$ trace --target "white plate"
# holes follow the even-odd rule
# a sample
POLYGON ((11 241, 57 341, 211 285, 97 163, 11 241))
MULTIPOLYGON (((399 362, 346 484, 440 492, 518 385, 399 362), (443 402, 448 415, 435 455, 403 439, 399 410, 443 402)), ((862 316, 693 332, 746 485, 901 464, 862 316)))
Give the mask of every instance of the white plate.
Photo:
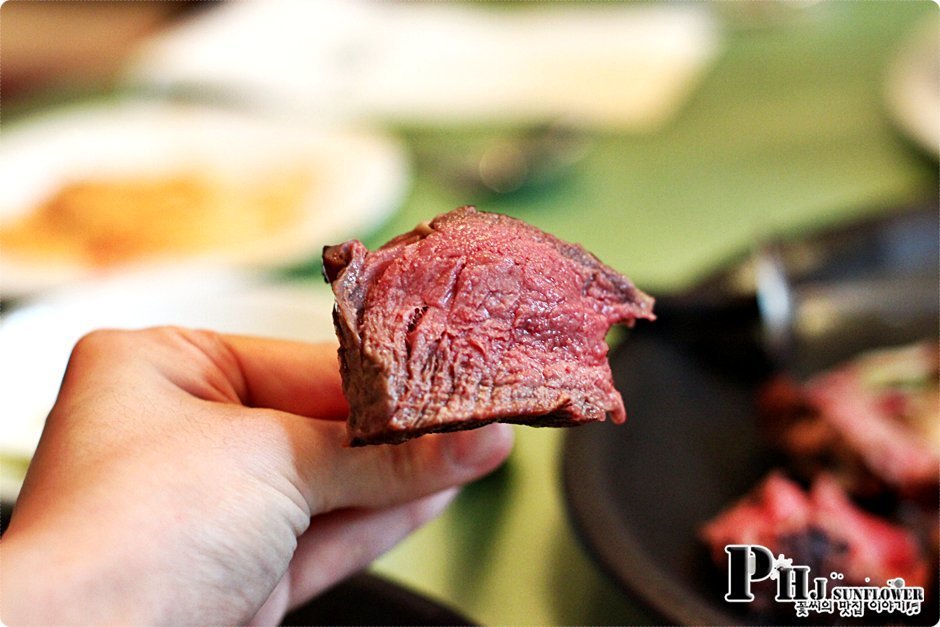
POLYGON ((935 158, 940 157, 940 27, 933 15, 908 37, 888 70, 886 84, 886 100, 890 112, 901 131, 935 158))
MULTIPOLYGON (((336 126, 314 126, 192 106, 131 102, 122 102, 68 108, 4 127, 0 151, 0 221, 29 211, 67 182, 89 178, 173 175, 190 170, 218 172, 236 178, 244 174, 269 172, 283 166, 309 169, 312 178, 297 221, 238 248, 159 261, 162 266, 199 263, 216 267, 266 269, 305 261, 318 255, 322 246, 367 233, 398 207, 410 180, 409 166, 403 146, 386 135, 336 126)), ((0 295, 6 297, 22 295, 102 274, 102 270, 77 262, 18 258, 7 249, 0 259, 0 295)), ((135 264, 153 266, 154 261, 135 264)))
POLYGON ((574 124, 625 131, 650 131, 668 122, 681 107, 721 48, 722 35, 708 7, 683 3, 531 3, 518 10, 502 10, 480 2, 375 2, 364 0, 245 0, 218 4, 146 41, 131 58, 121 79, 128 85, 150 89, 203 90, 225 93, 271 109, 396 121, 421 126, 448 124, 540 124, 560 119, 574 124))
POLYGON ((35 450, 45 418, 55 399, 72 347, 83 334, 98 328, 133 329, 168 324, 211 329, 223 332, 264 336, 312 342, 336 342, 331 316, 333 295, 325 284, 318 282, 271 285, 253 285, 226 275, 187 272, 173 277, 137 276, 107 282, 37 302, 5 316, 0 323, 0 400, 3 415, 0 421, 0 496, 4 502, 16 497, 22 478, 22 471, 35 450))

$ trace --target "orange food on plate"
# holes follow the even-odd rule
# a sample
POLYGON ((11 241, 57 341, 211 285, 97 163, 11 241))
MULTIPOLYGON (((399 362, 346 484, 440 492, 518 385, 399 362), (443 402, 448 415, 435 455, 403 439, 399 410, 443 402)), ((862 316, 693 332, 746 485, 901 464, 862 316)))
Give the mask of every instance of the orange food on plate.
POLYGON ((311 176, 309 172, 294 170, 239 179, 203 173, 179 173, 160 176, 143 176, 107 179, 92 179, 68 182, 21 217, 0 226, 0 232, 5 254, 28 258, 33 261, 62 260, 100 267, 106 267, 150 258, 234 248, 288 227, 298 219, 306 193, 310 190, 311 176))

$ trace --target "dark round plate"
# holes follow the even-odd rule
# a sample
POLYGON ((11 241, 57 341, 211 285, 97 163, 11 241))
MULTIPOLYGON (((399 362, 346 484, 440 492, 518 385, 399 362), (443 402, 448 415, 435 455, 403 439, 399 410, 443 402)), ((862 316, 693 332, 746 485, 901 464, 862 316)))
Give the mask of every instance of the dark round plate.
POLYGON ((612 577, 668 623, 722 625, 740 621, 721 604, 721 581, 716 581, 696 533, 701 524, 754 485, 769 467, 753 421, 752 389, 747 381, 738 381, 711 367, 672 342, 649 333, 635 333, 611 359, 617 385, 627 402, 629 420, 623 427, 607 423, 574 430, 567 434, 564 450, 565 493, 571 518, 590 552, 612 577))
POLYGON ((306 605, 285 616, 282 625, 469 625, 475 624, 454 611, 408 589, 376 575, 362 573, 349 578, 316 598, 306 605))
MULTIPOLYGON (((762 442, 754 418, 754 394, 757 386, 773 369, 753 341, 748 315, 756 318, 756 307, 735 307, 733 328, 715 328, 705 315, 699 327, 694 320, 664 315, 664 323, 641 325, 610 355, 614 379, 625 400, 629 418, 626 425, 599 424, 567 432, 563 460, 564 489, 569 515, 587 550, 613 579, 667 623, 691 625, 748 623, 756 619, 722 600, 727 581, 712 567, 697 534, 701 525, 752 488, 776 462, 762 442)), ((937 272, 937 208, 932 206, 924 210, 899 214, 788 243, 788 250, 818 261, 810 274, 839 280, 867 273, 886 275, 905 270, 912 256, 898 252, 925 249, 930 272, 937 272)), ((733 263, 689 293, 711 293, 740 269, 733 263)), ((843 358, 838 346, 815 360, 819 363, 843 358)), ((935 607, 913 619, 935 624, 935 607)))

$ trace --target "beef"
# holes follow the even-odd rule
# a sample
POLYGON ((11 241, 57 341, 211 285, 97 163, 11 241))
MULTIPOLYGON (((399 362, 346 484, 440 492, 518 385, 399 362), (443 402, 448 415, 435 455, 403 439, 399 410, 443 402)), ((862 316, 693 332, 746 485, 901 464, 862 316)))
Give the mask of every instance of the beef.
POLYGON ((636 318, 653 319, 653 299, 578 245, 567 243, 519 220, 463 206, 399 236, 371 252, 358 240, 324 248, 324 273, 335 294, 334 320, 340 343, 339 355, 345 393, 350 405, 348 432, 350 445, 397 443, 425 433, 473 428, 496 421, 542 426, 571 426, 610 418, 618 424, 626 419, 622 398, 614 388, 607 358, 606 334, 613 323, 631 325, 636 318))
POLYGON ((855 495, 869 500, 894 494, 921 501, 936 508, 940 461, 940 409, 938 393, 937 344, 926 342, 903 347, 881 350, 865 354, 815 377, 801 385, 785 379, 774 380, 763 389, 759 400, 766 430, 772 442, 788 455, 792 467, 807 479, 823 468, 831 472, 855 495))
POLYGON ((793 560, 793 564, 810 566, 813 576, 826 577, 833 572, 845 575, 838 585, 883 585, 888 579, 902 577, 909 586, 928 586, 929 574, 925 553, 914 533, 901 526, 862 510, 850 500, 834 478, 827 474, 820 474, 808 492, 778 472, 772 472, 756 489, 702 527, 701 536, 710 548, 715 563, 722 566, 726 563, 725 546, 731 544, 757 544, 767 547, 775 556, 781 554, 793 560))

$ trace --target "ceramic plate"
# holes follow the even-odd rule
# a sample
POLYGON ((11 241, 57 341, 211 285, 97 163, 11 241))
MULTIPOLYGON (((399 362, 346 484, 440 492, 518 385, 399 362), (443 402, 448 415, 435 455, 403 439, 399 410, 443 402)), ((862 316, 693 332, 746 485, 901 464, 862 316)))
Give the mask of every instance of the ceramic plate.
MULTIPOLYGON (((755 622, 755 618, 723 600, 727 581, 711 564, 705 548, 696 537, 701 525, 754 487, 776 462, 762 441, 755 420, 755 391, 775 368, 752 341, 757 308, 736 305, 728 311, 739 317, 724 328, 698 318, 698 323, 666 309, 655 324, 639 325, 610 357, 615 381, 625 400, 629 420, 622 427, 607 423, 570 430, 564 445, 564 484, 569 514, 588 551, 624 590, 650 608, 665 624, 722 625, 755 622)), ((803 275, 842 281, 861 275, 907 273, 922 265, 937 277, 937 207, 931 207, 867 222, 788 243, 784 248, 809 264, 803 275)), ((740 273, 741 265, 735 262, 690 291, 698 296, 716 291, 740 273)), ((808 361, 823 367, 844 358, 844 346, 834 341, 808 361)), ((912 619, 915 624, 937 624, 935 605, 912 619)), ((877 346, 884 338, 867 336, 869 346, 877 346)), ((911 329, 912 337, 894 339, 912 341, 924 336, 911 329)), ((927 306, 937 307, 938 295, 936 291, 927 306)), ((936 312, 929 327, 936 334, 936 312)))
POLYGON ((940 155, 940 28, 934 15, 909 36, 889 68, 886 83, 886 99, 889 111, 899 128, 913 141, 935 159, 940 155))
POLYGON ((473 625, 470 620, 451 609, 382 577, 370 574, 359 574, 348 579, 287 616, 281 622, 285 625, 473 625))
MULTIPOLYGON (((8 241, 0 263, 0 296, 7 298, 92 277, 124 272, 130 264, 134 270, 197 264, 240 269, 269 269, 307 261, 318 255, 323 245, 366 234, 398 207, 410 180, 409 165, 402 145, 388 136, 341 126, 314 125, 193 106, 130 102, 116 102, 72 107, 6 124, 0 151, 0 223, 34 212, 67 185, 83 181, 137 181, 209 176, 235 186, 231 194, 244 198, 245 189, 270 196, 287 185, 278 177, 295 175, 291 195, 284 201, 286 218, 266 230, 245 226, 234 245, 220 244, 204 251, 196 245, 176 253, 170 250, 105 267, 80 258, 18 252, 8 241)), ((247 211, 209 221, 202 231, 232 229, 247 211)), ((145 236, 148 222, 161 219, 149 215, 141 220, 145 236)), ((119 213, 113 219, 131 221, 127 215, 119 213)))

